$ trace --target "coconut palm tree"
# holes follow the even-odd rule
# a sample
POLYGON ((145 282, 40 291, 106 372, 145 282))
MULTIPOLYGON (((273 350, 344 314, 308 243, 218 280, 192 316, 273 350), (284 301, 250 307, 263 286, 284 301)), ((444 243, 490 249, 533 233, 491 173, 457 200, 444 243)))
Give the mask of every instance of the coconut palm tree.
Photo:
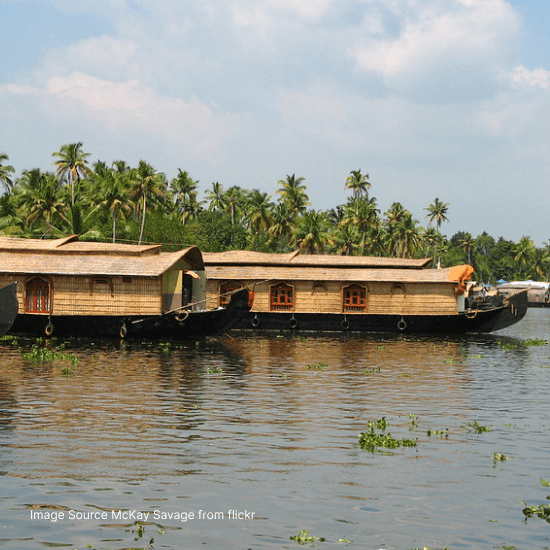
POLYGON ((351 170, 350 175, 346 178, 345 185, 345 189, 350 189, 353 194, 354 199, 361 198, 364 196, 368 198, 368 191, 371 187, 371 184, 368 180, 370 175, 366 174, 362 174, 361 169, 357 170, 351 170))
POLYGON ((300 217, 295 230, 295 239, 300 249, 304 251, 308 254, 324 253, 325 249, 333 240, 330 235, 329 230, 329 223, 326 216, 323 212, 318 212, 314 210, 310 210, 300 217))
POLYGON ((447 217, 449 207, 449 203, 443 203, 436 197, 433 203, 428 207, 424 209, 428 212, 427 218, 430 226, 435 220, 437 230, 440 231, 441 226, 443 222, 448 222, 449 220, 447 217))
POLYGON ((22 205, 20 211, 26 215, 26 223, 30 228, 34 223, 44 236, 53 231, 61 233, 60 228, 55 225, 58 222, 65 223, 70 226, 71 224, 65 213, 65 203, 60 197, 59 193, 60 189, 59 182, 53 174, 49 173, 42 173, 38 168, 30 171, 24 171, 20 180, 22 205))
POLYGON ((14 166, 3 164, 9 160, 8 155, 4 153, 0 153, 0 183, 4 186, 5 190, 10 191, 13 186, 13 181, 10 176, 15 172, 14 166))
POLYGON ((536 250, 533 240, 529 237, 523 236, 518 243, 518 251, 514 259, 519 264, 521 276, 530 277, 534 269, 536 250))
POLYGON ((205 194, 206 198, 209 203, 208 210, 213 211, 225 211, 227 205, 226 200, 224 194, 223 185, 218 182, 212 182, 212 190, 208 190, 205 194))
POLYGON ((82 142, 63 145, 59 151, 51 155, 59 158, 53 163, 57 166, 56 175, 62 183, 64 181, 70 186, 71 192, 71 205, 75 203, 75 186, 78 192, 79 183, 81 179, 90 175, 92 170, 87 166, 88 162, 86 159, 91 154, 82 152, 82 142))
POLYGON ((140 160, 137 168, 131 171, 132 186, 134 191, 136 211, 141 211, 141 225, 139 239, 139 245, 143 239, 147 209, 148 203, 152 206, 157 205, 163 201, 168 196, 168 191, 164 174, 158 172, 149 164, 145 160, 140 160))
POLYGON ((359 249, 361 238, 362 237, 357 229, 354 225, 349 224, 337 227, 332 236, 334 243, 334 250, 337 254, 345 256, 354 255, 359 249))
POLYGON ((280 243, 285 250, 292 247, 294 239, 293 234, 293 230, 295 227, 293 214, 288 209, 285 204, 279 202, 275 206, 272 212, 272 221, 268 231, 271 243, 276 242, 280 243))
POLYGON ((112 243, 116 242, 116 223, 117 219, 126 219, 126 216, 131 213, 134 206, 133 202, 130 200, 128 191, 129 187, 128 180, 126 173, 117 171, 111 167, 99 173, 96 171, 94 175, 94 179, 97 183, 99 188, 99 192, 103 200, 97 206, 110 209, 112 220, 112 243))
POLYGON ((281 196, 282 203, 285 204, 294 217, 298 217, 304 213, 309 205, 309 198, 306 192, 305 178, 303 177, 296 178, 295 174, 291 175, 293 176, 287 175, 285 180, 278 180, 279 189, 275 192, 281 196))
POLYGON ((249 195, 246 202, 246 218, 249 229, 255 234, 268 230, 273 221, 272 209, 273 205, 271 198, 267 193, 254 189, 249 195))
POLYGON ((345 216, 340 226, 354 225, 361 236, 360 252, 362 256, 365 251, 365 247, 368 231, 375 228, 379 225, 378 210, 376 207, 376 199, 359 198, 355 198, 348 201, 345 211, 345 216))
POLYGON ((200 212, 202 203, 197 200, 198 193, 196 189, 199 181, 193 181, 187 171, 178 170, 178 175, 171 181, 170 186, 175 195, 175 205, 180 213, 180 218, 183 225, 188 221, 192 219, 200 212))

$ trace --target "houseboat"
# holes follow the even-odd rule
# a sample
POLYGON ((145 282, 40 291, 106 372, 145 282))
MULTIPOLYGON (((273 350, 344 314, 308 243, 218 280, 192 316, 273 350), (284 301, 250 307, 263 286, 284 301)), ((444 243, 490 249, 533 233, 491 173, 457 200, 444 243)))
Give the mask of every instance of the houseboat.
POLYGON ((303 255, 298 251, 288 254, 275 254, 246 251, 230 251, 220 253, 207 253, 203 255, 207 276, 207 303, 212 306, 223 306, 226 295, 242 287, 253 288, 255 296, 253 307, 248 315, 238 324, 236 328, 263 330, 359 331, 447 333, 489 332, 505 328, 521 320, 527 311, 526 291, 518 291, 504 298, 498 294, 481 300, 478 295, 470 297, 472 266, 462 265, 441 269, 427 268, 432 259, 418 259, 317 255, 303 255))
POLYGON ((18 313, 18 304, 16 292, 17 283, 11 283, 0 288, 0 336, 3 336, 11 327, 18 313))
POLYGON ((50 336, 55 335, 87 336, 200 338, 224 333, 241 320, 251 307, 251 297, 246 289, 224 296, 224 306, 208 310, 205 301, 205 272, 201 251, 195 246, 176 252, 163 252, 161 245, 134 245, 113 243, 81 242, 77 236, 47 240, 0 237, 0 286, 15 285, 18 305, 17 315, 10 331, 50 336))
POLYGON ((550 283, 546 282, 538 282, 530 280, 525 281, 518 281, 506 282, 498 284, 496 288, 498 292, 505 296, 515 292, 520 289, 527 289, 528 303, 529 307, 543 308, 550 307, 550 283))

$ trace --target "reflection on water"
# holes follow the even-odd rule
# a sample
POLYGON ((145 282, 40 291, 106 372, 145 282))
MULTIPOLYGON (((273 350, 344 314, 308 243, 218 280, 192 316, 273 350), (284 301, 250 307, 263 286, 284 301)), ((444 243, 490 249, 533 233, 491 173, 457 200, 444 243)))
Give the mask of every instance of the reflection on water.
POLYGON ((0 342, 0 464, 2 490, 0 546, 16 550, 57 546, 113 549, 144 546, 154 536, 154 548, 292 548, 301 529, 327 540, 318 546, 377 548, 498 548, 509 547, 550 548, 548 524, 537 518, 524 522, 521 499, 531 504, 544 503, 549 490, 541 485, 539 478, 548 479, 550 362, 547 346, 521 346, 527 339, 548 338, 550 310, 530 310, 523 322, 497 335, 437 338, 392 336, 232 337, 202 343, 77 341, 53 342, 80 359, 71 375, 63 361, 35 364, 22 356, 33 342, 24 339, 0 342), (358 436, 371 420, 386 417, 392 437, 417 439, 417 447, 371 452, 358 448, 358 436), (486 426, 490 431, 477 433, 473 426, 486 426), (493 461, 494 452, 510 459, 493 461))

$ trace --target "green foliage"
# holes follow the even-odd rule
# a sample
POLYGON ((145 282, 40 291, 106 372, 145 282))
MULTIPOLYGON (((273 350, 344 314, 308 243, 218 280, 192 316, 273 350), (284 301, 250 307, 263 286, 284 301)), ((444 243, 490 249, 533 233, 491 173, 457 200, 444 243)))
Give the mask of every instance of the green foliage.
POLYGON ((345 202, 325 211, 311 210, 304 177, 293 174, 278 181, 273 196, 258 189, 247 189, 236 186, 225 189, 222 183, 214 182, 205 195, 206 200, 198 200, 198 183, 187 171, 180 169, 171 182, 143 159, 133 168, 120 159, 109 164, 98 160, 90 167, 82 142, 63 145, 53 154, 56 171, 24 170, 17 180, 7 154, 0 155, 0 183, 6 191, 0 198, 0 234, 42 238, 77 234, 84 240, 162 243, 168 251, 194 244, 204 251, 215 252, 237 249, 284 253, 300 248, 307 253, 411 257, 432 257, 434 267, 469 263, 475 267, 475 279, 492 284, 500 279, 513 280, 521 279, 548 280, 550 272, 550 245, 538 249, 528 236, 516 243, 484 234, 476 236, 462 230, 448 239, 440 231, 450 217, 451 205, 438 197, 425 209, 427 226, 423 227, 397 199, 382 216, 373 195, 368 175, 360 170, 352 170, 339 182, 353 194, 345 202))
POLYGON ((41 363, 57 361, 69 361, 73 367, 78 366, 79 360, 75 355, 54 350, 48 347, 42 347, 35 343, 28 352, 24 352, 22 355, 24 359, 36 363, 41 363))
POLYGON ((308 530, 301 530, 299 535, 291 536, 290 539, 296 542, 300 545, 304 545, 315 546, 315 542, 324 542, 325 538, 322 537, 310 536, 308 530))
MULTIPOLYGON (((544 520, 550 524, 550 504, 541 504, 533 506, 528 506, 523 502, 524 506, 523 513, 526 518, 537 517, 544 520)), ((541 484, 545 487, 550 487, 550 482, 548 482, 542 478, 540 478, 541 484)), ((546 498, 550 501, 550 494, 546 498)))
POLYGON ((313 364, 308 364, 306 365, 306 369, 311 370, 320 370, 328 366, 327 363, 320 361, 322 362, 320 362, 313 364))
POLYGON ((478 434, 480 434, 491 431, 491 429, 485 426, 481 425, 476 421, 472 421, 472 422, 467 423, 467 425, 463 427, 478 434))
POLYGON ((373 452, 378 448, 383 448, 394 449, 400 447, 416 447, 417 443, 416 440, 408 439, 397 439, 392 437, 391 433, 386 432, 388 425, 387 421, 384 416, 380 419, 375 421, 369 421, 367 427, 367 431, 359 435, 359 446, 364 449, 373 452))

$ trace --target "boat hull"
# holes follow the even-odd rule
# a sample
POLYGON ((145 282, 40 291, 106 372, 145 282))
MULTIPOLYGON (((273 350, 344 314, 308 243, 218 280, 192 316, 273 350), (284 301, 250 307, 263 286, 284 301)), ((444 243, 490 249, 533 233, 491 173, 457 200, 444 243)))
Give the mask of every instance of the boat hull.
POLYGON ((0 289, 0 337, 10 330, 18 314, 18 303, 16 291, 17 283, 14 283, 7 285, 0 289))
POLYGON ((527 292, 521 291, 511 296, 507 297, 500 306, 478 309, 465 313, 459 313, 452 315, 411 315, 371 314, 315 313, 307 313, 251 312, 237 325, 237 329, 276 331, 352 332, 417 333, 459 334, 468 333, 488 333, 506 328, 520 321, 526 314, 528 305, 527 292))
POLYGON ((237 325, 249 311, 251 306, 248 290, 243 290, 234 294, 226 308, 200 311, 177 311, 155 316, 66 316, 27 314, 20 314, 11 328, 11 332, 40 336, 57 336, 139 338, 161 338, 198 339, 214 336, 220 336, 237 325))

